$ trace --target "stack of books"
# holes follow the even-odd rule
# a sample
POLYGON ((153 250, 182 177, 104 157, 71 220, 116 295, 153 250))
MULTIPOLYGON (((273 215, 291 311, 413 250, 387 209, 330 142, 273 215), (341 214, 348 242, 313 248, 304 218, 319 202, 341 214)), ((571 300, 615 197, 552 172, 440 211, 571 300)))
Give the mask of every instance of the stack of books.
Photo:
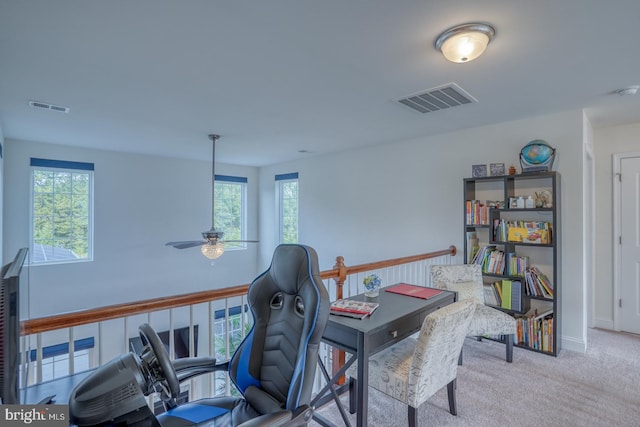
POLYGON ((495 245, 486 245, 488 246, 483 246, 479 249, 471 263, 481 265, 483 273, 498 275, 504 274, 505 264, 505 255, 503 251, 497 250, 495 245))
POLYGON ((516 340, 518 344, 527 346, 531 348, 547 352, 554 352, 553 343, 554 339, 553 320, 554 314, 551 308, 539 314, 537 309, 532 309, 523 316, 516 319, 517 323, 516 340))
POLYGON ((547 276, 534 266, 533 266, 525 272, 526 286, 525 290, 528 295, 552 299, 554 295, 554 291, 553 286, 547 276))
POLYGON ((340 299, 331 303, 330 310, 331 314, 361 319, 368 317, 370 315, 378 308, 379 304, 374 302, 360 301, 349 299, 340 299))
POLYGON ((514 220, 510 221, 505 219, 494 219, 494 240, 503 242, 507 241, 512 242, 518 242, 534 244, 552 244, 552 227, 551 223, 543 221, 532 221, 514 220))
POLYGON ((518 280, 503 279, 503 280, 489 284, 484 284, 484 288, 485 304, 503 308, 504 309, 522 312, 523 311, 528 310, 528 301, 523 301, 522 296, 522 283, 518 280))
POLYGON ((507 255, 506 274, 510 276, 516 276, 523 277, 525 276, 525 272, 528 268, 529 260, 528 256, 517 256, 516 253, 508 253, 507 255))
POLYGON ((488 200, 484 201, 476 200, 466 200, 466 225, 490 225, 490 209, 495 208, 501 209, 504 208, 504 201, 492 201, 488 200))

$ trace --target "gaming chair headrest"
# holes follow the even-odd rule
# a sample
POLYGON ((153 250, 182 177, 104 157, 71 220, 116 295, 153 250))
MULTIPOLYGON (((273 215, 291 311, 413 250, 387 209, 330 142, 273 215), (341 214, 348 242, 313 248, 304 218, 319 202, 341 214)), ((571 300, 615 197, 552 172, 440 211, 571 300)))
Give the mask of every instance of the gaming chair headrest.
POLYGON ((317 254, 313 248, 302 245, 281 244, 275 249, 269 271, 269 275, 282 291, 289 294, 297 294, 306 281, 311 279, 312 275, 319 275, 317 254))

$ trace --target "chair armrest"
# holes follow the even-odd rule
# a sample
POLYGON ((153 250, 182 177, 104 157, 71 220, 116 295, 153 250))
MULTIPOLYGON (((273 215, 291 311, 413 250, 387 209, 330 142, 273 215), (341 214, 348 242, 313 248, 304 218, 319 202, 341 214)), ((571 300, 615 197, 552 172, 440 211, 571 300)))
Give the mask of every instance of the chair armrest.
POLYGON ((176 372, 179 382, 182 382, 188 379, 207 373, 224 370, 228 370, 228 361, 220 364, 216 364, 216 359, 211 357, 194 357, 192 358, 182 358, 172 361, 172 363, 176 372))
POLYGON ((297 426, 305 424, 311 420, 314 411, 313 408, 307 405, 303 405, 294 412, 284 410, 277 412, 263 415, 243 423, 239 427, 278 427, 297 426))

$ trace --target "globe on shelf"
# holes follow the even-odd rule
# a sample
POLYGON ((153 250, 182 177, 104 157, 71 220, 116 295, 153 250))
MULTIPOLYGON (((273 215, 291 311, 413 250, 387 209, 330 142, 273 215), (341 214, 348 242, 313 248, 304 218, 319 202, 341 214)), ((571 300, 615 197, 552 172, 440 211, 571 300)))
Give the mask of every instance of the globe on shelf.
POLYGON ((523 173, 528 172, 550 171, 552 167, 555 156, 555 148, 551 147, 546 141, 538 139, 531 141, 523 147, 520 153, 520 162, 523 173))

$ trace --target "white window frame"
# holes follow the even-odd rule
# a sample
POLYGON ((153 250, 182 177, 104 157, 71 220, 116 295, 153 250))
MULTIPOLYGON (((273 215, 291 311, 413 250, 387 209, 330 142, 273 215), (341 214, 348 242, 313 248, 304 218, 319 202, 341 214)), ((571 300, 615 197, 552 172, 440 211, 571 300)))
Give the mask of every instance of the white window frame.
MULTIPOLYGON (((247 193, 248 179, 245 177, 241 177, 215 174, 214 185, 237 185, 241 188, 240 207, 240 236, 239 240, 247 240, 247 193)), ((247 243, 245 242, 225 244, 225 250, 243 250, 247 249, 247 243)), ((216 198, 214 209, 220 206, 220 200, 216 198)), ((229 238, 228 234, 225 233, 223 240, 229 238)), ((221 227, 220 231, 224 232, 228 231, 221 227)), ((214 217, 218 218, 217 212, 214 212, 214 217)))
MULTIPOLYGON (((35 349, 26 349, 27 366, 20 364, 20 384, 34 385, 34 384, 52 380, 70 375, 69 352, 69 342, 42 348, 39 360, 36 356, 37 354, 35 349), (41 378, 37 378, 38 374, 39 369, 41 378)), ((84 372, 92 369, 97 366, 97 360, 93 337, 73 341, 75 348, 74 347, 73 359, 74 373, 84 372)))
MULTIPOLYGON (((65 377, 70 375, 69 368, 69 353, 66 353, 58 355, 52 356, 42 359, 42 382, 53 380, 58 378, 65 377)), ((92 357, 92 349, 74 350, 74 366, 85 366, 87 369, 79 369, 75 372, 83 372, 92 369, 91 363, 92 357)), ((38 361, 33 363, 37 365, 38 361)))
POLYGON ((94 229, 94 214, 93 210, 94 202, 94 164, 90 163, 33 158, 32 158, 31 157, 30 190, 30 208, 29 213, 30 223, 29 230, 30 234, 29 239, 30 250, 29 251, 30 265, 36 266, 45 265, 85 262, 89 262, 93 261, 94 229), (88 189, 88 223, 87 246, 87 256, 83 258, 71 259, 59 259, 40 261, 34 261, 35 251, 35 232, 34 228, 35 224, 34 200, 35 196, 34 186, 35 184, 34 180, 35 172, 43 171, 69 173, 80 173, 87 174, 89 178, 88 189))
POLYGON ((295 172, 275 176, 276 184, 277 211, 278 231, 278 239, 279 243, 298 243, 299 241, 299 173, 295 172), (298 208, 297 211, 298 215, 295 219, 296 237, 296 242, 285 242, 284 239, 285 222, 284 211, 284 193, 283 189, 284 185, 295 181, 297 188, 297 192, 296 203, 298 208))

